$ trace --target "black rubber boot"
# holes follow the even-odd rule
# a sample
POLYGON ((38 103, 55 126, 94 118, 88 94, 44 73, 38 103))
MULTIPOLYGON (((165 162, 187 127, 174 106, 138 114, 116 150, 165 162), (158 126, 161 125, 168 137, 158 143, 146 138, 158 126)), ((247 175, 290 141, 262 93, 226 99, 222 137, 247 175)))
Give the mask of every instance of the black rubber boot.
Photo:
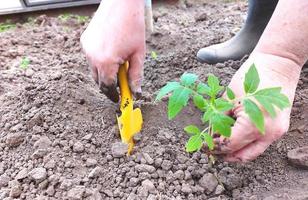
POLYGON ((273 13, 278 2, 278 0, 249 0, 248 16, 243 27, 234 37, 227 41, 223 43, 214 45, 204 48, 200 49, 197 54, 197 60, 203 63, 214 64, 224 62, 228 60, 238 60, 246 55, 250 54, 256 45, 273 13))

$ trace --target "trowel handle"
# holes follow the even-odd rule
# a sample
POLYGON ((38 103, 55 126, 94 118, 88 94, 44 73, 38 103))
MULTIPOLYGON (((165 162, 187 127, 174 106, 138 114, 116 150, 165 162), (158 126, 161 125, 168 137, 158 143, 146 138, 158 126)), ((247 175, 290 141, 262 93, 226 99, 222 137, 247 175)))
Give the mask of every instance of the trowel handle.
POLYGON ((129 63, 126 61, 124 64, 120 65, 120 67, 118 73, 118 78, 120 90, 121 100, 121 110, 122 112, 125 108, 130 107, 132 108, 132 104, 133 104, 132 100, 133 100, 131 91, 129 86, 128 79, 128 71, 129 63))

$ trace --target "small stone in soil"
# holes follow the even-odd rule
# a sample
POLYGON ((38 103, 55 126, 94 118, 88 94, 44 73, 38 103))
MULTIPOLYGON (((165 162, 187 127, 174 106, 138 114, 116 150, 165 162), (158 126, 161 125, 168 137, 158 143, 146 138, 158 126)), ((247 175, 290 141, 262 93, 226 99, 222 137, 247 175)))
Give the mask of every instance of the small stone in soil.
POLYGON ((148 195, 148 190, 144 187, 142 186, 138 188, 137 192, 138 196, 143 197, 140 199, 146 198, 148 195))
POLYGON ((147 197, 147 200, 156 200, 159 199, 155 196, 157 195, 151 194, 147 197))
POLYGON ((208 17, 206 13, 203 13, 195 17, 195 21, 197 22, 201 21, 204 21, 208 19, 208 17))
POLYGON ((214 191, 218 184, 218 182, 216 178, 213 174, 209 173, 205 174, 199 181, 199 184, 204 188, 206 193, 209 194, 214 191))
POLYGON ((74 143, 73 147, 73 151, 77 153, 82 153, 84 150, 84 146, 80 141, 76 141, 78 142, 74 143))
POLYGON ((6 174, 4 174, 0 176, 0 188, 7 186, 10 180, 10 177, 6 174))
POLYGON ((155 193, 155 189, 156 190, 154 185, 153 182, 148 179, 147 179, 142 182, 142 186, 147 189, 149 193, 155 193))
POLYGON ((91 178, 95 178, 101 175, 103 171, 103 169, 102 168, 98 166, 99 167, 96 167, 90 172, 88 177, 91 178))
POLYGON ((297 148, 289 151, 287 155, 288 157, 289 162, 294 165, 299 167, 306 168, 308 169, 308 146, 303 147, 297 148))
POLYGON ((112 146, 111 150, 112 152, 112 156, 116 158, 124 157, 126 154, 128 149, 128 145, 124 143, 120 142, 115 142, 117 143, 113 143, 112 146))
POLYGON ((22 189, 20 184, 17 180, 16 183, 12 184, 10 192, 10 197, 14 198, 18 198, 21 194, 22 193, 22 189))
POLYGON ((183 180, 185 175, 183 171, 181 170, 179 170, 174 173, 174 177, 179 180, 183 180))
POLYGON ((239 174, 235 173, 235 172, 232 168, 228 167, 224 167, 226 168, 221 169, 219 173, 218 172, 218 177, 221 182, 225 187, 228 190, 232 190, 236 188, 241 186, 242 182, 241 178, 240 178, 239 174))
POLYGON ((171 169, 173 164, 172 163, 172 162, 168 160, 164 160, 161 166, 163 170, 165 170, 166 171, 171 169))
POLYGON ((191 187, 187 184, 183 184, 181 190, 184 194, 188 194, 192 193, 192 191, 191 187))
POLYGON ((41 138, 34 143, 34 148, 37 149, 45 149, 50 147, 52 143, 48 137, 46 136, 42 136, 41 138))
POLYGON ((135 166, 135 169, 139 172, 146 172, 150 173, 150 174, 155 172, 156 171, 155 167, 154 167, 150 165, 143 164, 139 164, 135 166))
POLYGON ((97 164, 97 160, 90 158, 89 157, 86 161, 86 166, 89 167, 95 166, 97 164))
POLYGON ((34 180, 37 182, 40 182, 46 179, 47 177, 47 172, 45 168, 39 167, 37 168, 35 168, 31 171, 30 171, 28 175, 34 180))
POLYGON ((153 158, 147 153, 143 153, 143 156, 148 164, 152 165, 154 162, 153 158))
POLYGON ((28 175, 28 171, 25 167, 24 169, 20 170, 18 174, 17 174, 15 178, 16 180, 20 180, 26 178, 28 175))
POLYGON ((137 195, 133 193, 130 193, 127 199, 128 200, 138 200, 139 199, 137 195))
POLYGON ((223 192, 225 191, 225 189, 222 185, 218 185, 215 190, 215 195, 219 195, 224 193, 223 192))
POLYGON ((83 186, 77 186, 75 187, 70 190, 69 190, 67 195, 70 200, 81 200, 83 199, 83 195, 85 191, 85 187, 83 186))
POLYGON ((16 147, 20 145, 24 140, 24 135, 20 133, 12 133, 14 134, 9 134, 6 139, 6 142, 9 147, 16 147))
POLYGON ((130 187, 134 187, 138 185, 139 181, 139 179, 134 177, 133 177, 131 178, 130 179, 128 184, 130 187))

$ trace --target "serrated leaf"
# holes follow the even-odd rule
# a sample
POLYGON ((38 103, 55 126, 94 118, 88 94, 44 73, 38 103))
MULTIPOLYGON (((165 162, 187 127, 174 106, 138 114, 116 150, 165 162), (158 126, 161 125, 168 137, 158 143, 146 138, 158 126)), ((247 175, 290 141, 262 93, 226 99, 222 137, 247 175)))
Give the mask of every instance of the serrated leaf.
POLYGON ((215 107, 218 111, 223 112, 231 110, 234 106, 232 103, 230 103, 227 101, 221 98, 219 98, 214 101, 215 105, 215 107))
POLYGON ((226 137, 230 137, 231 135, 231 127, 234 123, 236 121, 232 118, 228 116, 221 113, 213 113, 211 117, 210 116, 210 121, 213 127, 213 131, 218 133, 226 137))
POLYGON ((267 99, 267 98, 260 96, 256 96, 255 98, 264 108, 269 114, 273 119, 276 115, 276 112, 274 107, 271 101, 270 103, 267 99))
POLYGON ((194 74, 190 73, 185 73, 180 77, 181 83, 182 85, 186 86, 190 86, 195 83, 198 78, 198 76, 194 74))
POLYGON ((201 132, 199 128, 193 125, 189 125, 188 127, 187 125, 184 129, 187 134, 192 136, 193 135, 200 134, 201 132))
POLYGON ((249 99, 244 99, 243 103, 245 111, 248 115, 250 119, 257 128, 263 135, 265 131, 264 122, 264 117, 262 112, 259 107, 258 107, 256 103, 249 99))
POLYGON ((205 141, 208 146, 209 150, 213 150, 214 148, 214 144, 213 137, 207 133, 204 133, 203 136, 205 141))
POLYGON ((215 98, 218 93, 222 90, 223 90, 224 87, 220 86, 219 83, 219 79, 215 76, 212 74, 210 74, 207 81, 208 85, 210 88, 209 94, 208 94, 211 98, 215 98))
POLYGON ((274 105, 280 109, 282 109, 281 110, 290 106, 290 103, 288 97, 281 93, 281 87, 273 87, 275 88, 270 88, 262 89, 258 91, 253 95, 256 99, 266 110, 272 117, 275 116, 275 111, 273 107, 273 105, 274 105))
POLYGON ((211 90, 209 86, 203 83, 199 83, 197 86, 197 92, 200 94, 208 94, 209 95, 210 94, 210 90, 211 90))
POLYGON ((210 120, 210 118, 212 115, 214 111, 213 110, 211 107, 208 107, 204 113, 202 117, 202 122, 204 123, 210 120))
POLYGON ((214 88, 216 88, 220 86, 219 84, 219 80, 215 75, 211 74, 209 74, 207 82, 209 86, 209 87, 214 88))
POLYGON ((196 94, 193 96, 193 102, 196 107, 202 111, 203 111, 205 110, 206 102, 202 95, 196 94))
POLYGON ((190 95, 192 92, 193 91, 188 88, 182 88, 184 87, 174 90, 173 92, 170 98, 169 97, 168 108, 168 116, 169 120, 174 118, 182 109, 185 105, 186 106, 189 99, 190 95))
POLYGON ((179 82, 168 82, 164 87, 160 89, 155 100, 156 101, 158 101, 162 99, 162 97, 166 95, 174 90, 179 88, 182 87, 179 82))
POLYGON ((227 96, 230 100, 234 100, 235 99, 235 95, 233 91, 228 87, 226 88, 227 96))
POLYGON ((186 151, 188 152, 192 152, 200 150, 202 147, 203 142, 201 138, 201 137, 200 133, 199 135, 195 135, 190 137, 190 138, 186 144, 186 151))
POLYGON ((252 64, 249 69, 247 73, 245 75, 244 85, 244 89, 246 94, 255 92, 257 89, 259 85, 260 81, 259 75, 256 68, 254 64, 252 64))

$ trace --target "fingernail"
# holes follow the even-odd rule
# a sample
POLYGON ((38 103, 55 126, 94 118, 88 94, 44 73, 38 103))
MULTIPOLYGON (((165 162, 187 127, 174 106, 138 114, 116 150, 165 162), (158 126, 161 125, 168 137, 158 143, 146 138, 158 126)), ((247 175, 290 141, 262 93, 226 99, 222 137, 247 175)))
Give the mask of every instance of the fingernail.
POLYGON ((138 88, 137 91, 134 92, 134 95, 137 100, 141 99, 142 95, 142 91, 141 88, 138 88))
POLYGON ((131 82, 130 87, 133 94, 138 101, 142 96, 142 90, 140 86, 140 84, 136 84, 136 81, 135 83, 131 82))

